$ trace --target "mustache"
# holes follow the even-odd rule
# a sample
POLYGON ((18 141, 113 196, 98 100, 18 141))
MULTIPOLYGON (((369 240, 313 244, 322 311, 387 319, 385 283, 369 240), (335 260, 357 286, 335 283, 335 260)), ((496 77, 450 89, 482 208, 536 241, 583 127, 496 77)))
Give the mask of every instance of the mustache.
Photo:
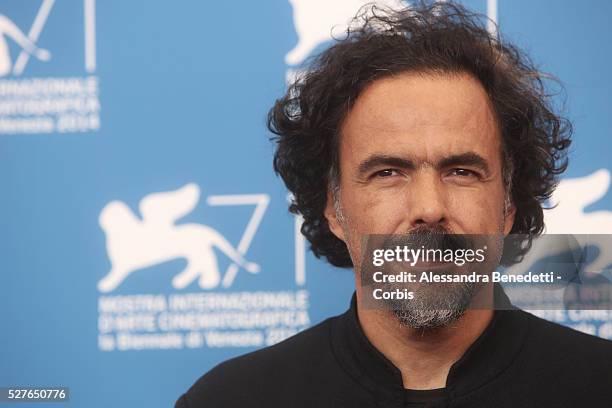
POLYGON ((467 235, 455 234, 452 233, 442 226, 434 227, 417 227, 404 234, 388 236, 383 243, 383 248, 394 248, 398 246, 406 246, 412 248, 419 248, 423 247, 427 249, 454 250, 459 250, 476 249, 476 244, 473 238, 467 235))

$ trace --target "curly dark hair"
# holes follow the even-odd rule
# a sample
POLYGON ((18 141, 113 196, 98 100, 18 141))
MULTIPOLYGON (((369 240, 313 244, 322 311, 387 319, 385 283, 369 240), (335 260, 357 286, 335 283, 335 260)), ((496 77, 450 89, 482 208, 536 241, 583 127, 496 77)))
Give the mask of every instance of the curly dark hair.
POLYGON ((451 2, 435 3, 422 2, 401 10, 393 10, 373 5, 362 7, 348 29, 346 36, 312 60, 310 65, 275 104, 268 114, 268 127, 275 135, 277 146, 274 158, 274 168, 294 196, 289 211, 303 216, 304 222, 301 230, 311 244, 311 249, 317 257, 325 257, 334 266, 351 267, 352 262, 346 245, 331 232, 324 214, 328 190, 337 183, 339 130, 345 117, 362 91, 375 80, 403 72, 438 73, 468 73, 480 81, 492 102, 502 137, 503 176, 507 195, 516 208, 515 219, 511 233, 525 235, 528 248, 533 237, 542 233, 544 227, 542 206, 555 189, 558 175, 567 168, 567 151, 572 131, 571 123, 556 112, 546 87, 546 81, 554 78, 537 70, 533 62, 516 46, 504 42, 499 34, 493 34, 486 29, 486 16, 470 12, 460 5, 451 2))

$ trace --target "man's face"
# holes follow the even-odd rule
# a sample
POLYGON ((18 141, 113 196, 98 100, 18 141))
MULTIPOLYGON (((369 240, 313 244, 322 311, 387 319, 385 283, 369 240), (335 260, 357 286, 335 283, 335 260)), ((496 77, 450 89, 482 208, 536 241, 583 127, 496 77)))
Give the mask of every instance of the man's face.
POLYGON ((361 238, 367 234, 405 234, 414 230, 441 229, 454 234, 508 234, 514 219, 514 208, 504 211, 506 193, 502 175, 501 137, 491 104, 485 91, 477 80, 467 74, 445 75, 412 74, 408 73, 374 81, 359 97, 344 121, 341 131, 339 153, 339 215, 334 206, 332 195, 328 195, 326 214, 332 232, 347 244, 355 267, 359 270, 361 238))

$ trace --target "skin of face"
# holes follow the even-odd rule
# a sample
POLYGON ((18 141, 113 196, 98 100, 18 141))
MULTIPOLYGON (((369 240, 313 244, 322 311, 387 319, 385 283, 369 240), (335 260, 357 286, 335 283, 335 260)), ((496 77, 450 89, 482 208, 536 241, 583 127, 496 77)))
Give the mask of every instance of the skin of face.
POLYGON ((424 226, 441 226, 453 234, 508 234, 513 225, 515 210, 511 203, 506 209, 506 193, 502 175, 501 135, 492 105, 486 92, 478 80, 465 73, 404 73, 373 81, 360 95, 342 123, 339 148, 339 204, 341 217, 334 205, 333 194, 329 192, 325 212, 331 231, 346 243, 357 271, 359 267, 361 239, 364 234, 403 234, 424 226))

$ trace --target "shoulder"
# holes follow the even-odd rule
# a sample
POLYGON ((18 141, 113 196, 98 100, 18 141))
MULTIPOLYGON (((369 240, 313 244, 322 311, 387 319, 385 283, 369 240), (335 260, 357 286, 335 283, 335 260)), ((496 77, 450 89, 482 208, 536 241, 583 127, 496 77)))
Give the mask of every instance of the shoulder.
POLYGON ((529 320, 532 341, 546 349, 550 349, 553 351, 573 351, 573 354, 579 355, 584 358, 589 355, 601 357, 605 355, 609 357, 612 352, 612 341, 578 331, 574 329, 555 323, 549 321, 524 311, 519 312, 526 315, 529 320))
POLYGON ((529 322, 529 334, 524 347, 525 356, 533 362, 537 361, 539 366, 558 369, 553 373, 557 377, 568 376, 574 381, 582 380, 587 381, 591 384, 607 380, 609 385, 609 374, 612 369, 612 341, 593 336, 546 320, 523 311, 518 311, 526 316, 529 322))
POLYGON ((177 402, 176 408, 192 408, 204 405, 208 407, 259 406, 266 401, 270 402, 276 398, 283 398, 283 394, 288 394, 314 379, 321 370, 334 369, 333 356, 330 345, 330 331, 335 317, 328 319, 277 344, 226 361, 218 365, 202 376, 177 402))

